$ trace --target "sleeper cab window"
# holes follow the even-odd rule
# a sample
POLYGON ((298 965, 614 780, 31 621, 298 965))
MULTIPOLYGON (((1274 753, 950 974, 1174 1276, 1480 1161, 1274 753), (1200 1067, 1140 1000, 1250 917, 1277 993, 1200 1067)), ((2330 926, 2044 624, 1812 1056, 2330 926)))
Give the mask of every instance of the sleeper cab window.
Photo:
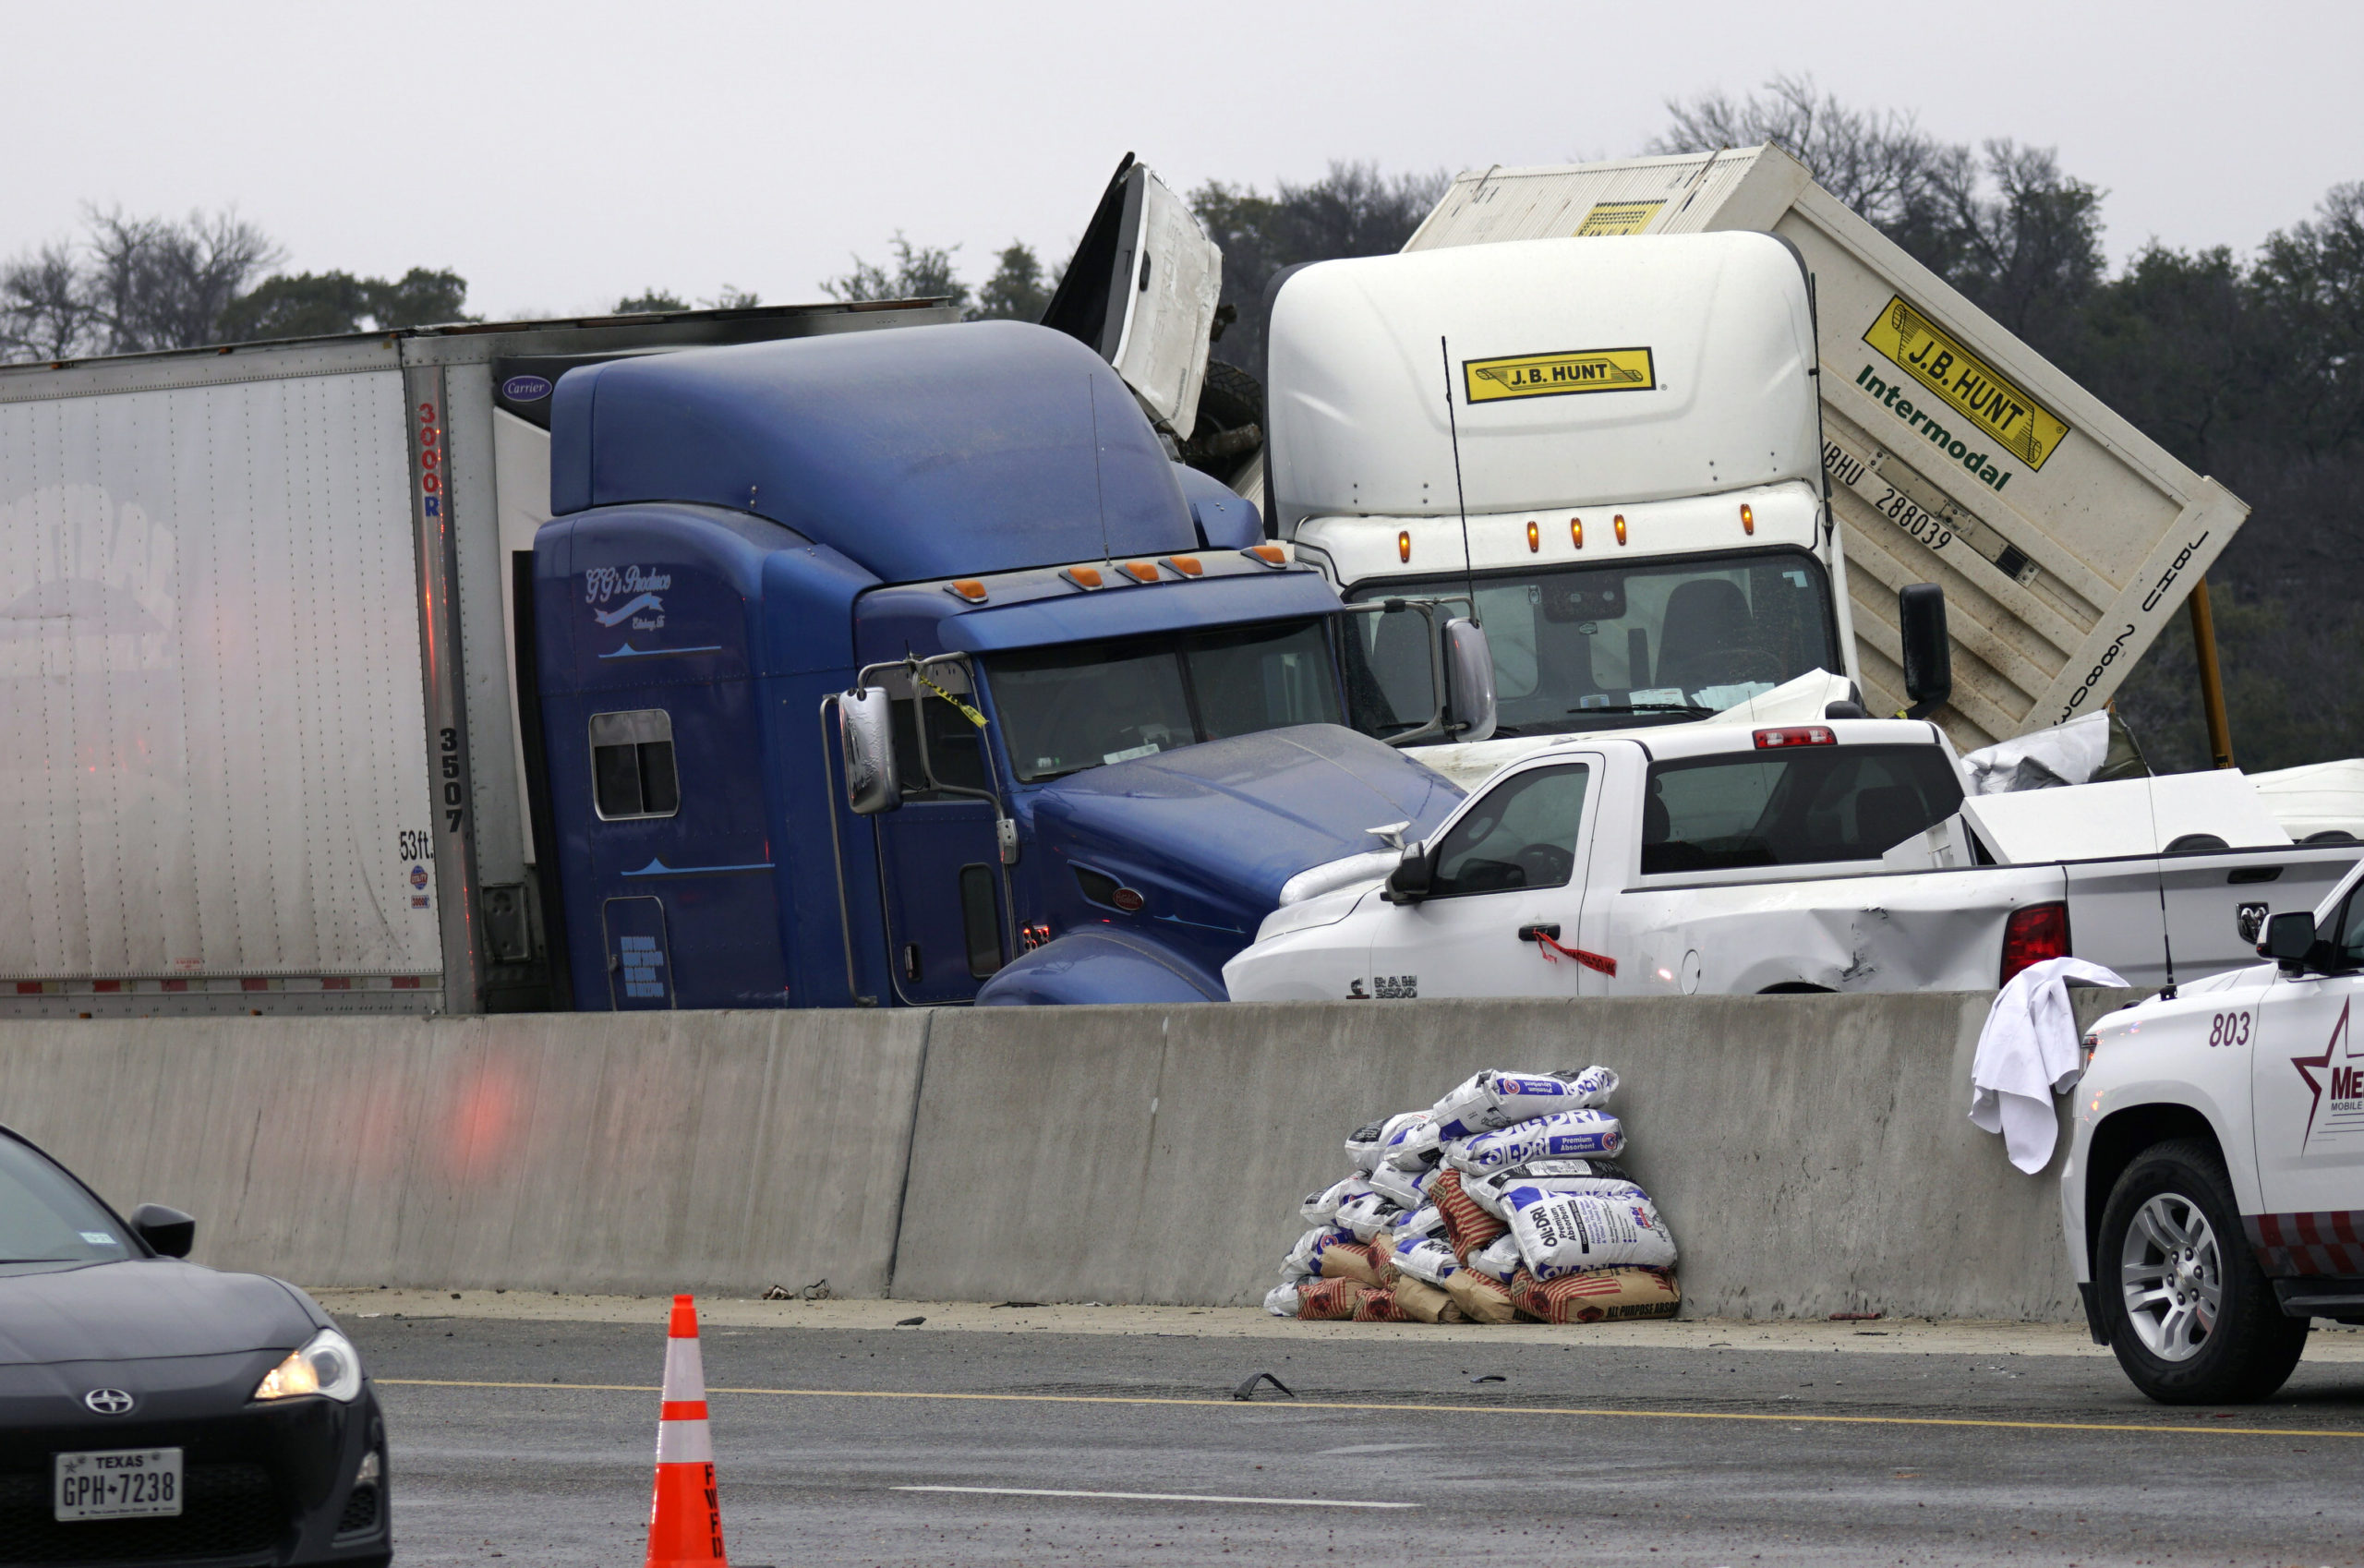
POLYGON ((672 816, 679 811, 679 790, 669 715, 664 710, 641 710, 592 715, 589 732, 597 815, 608 821, 672 816))

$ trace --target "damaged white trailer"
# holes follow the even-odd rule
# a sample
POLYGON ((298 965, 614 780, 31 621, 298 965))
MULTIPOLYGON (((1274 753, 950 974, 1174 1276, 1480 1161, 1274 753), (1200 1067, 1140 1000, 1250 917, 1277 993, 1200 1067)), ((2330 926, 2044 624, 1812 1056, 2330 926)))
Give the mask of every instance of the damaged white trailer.
POLYGON ((1884 714, 1903 706, 1897 590, 1928 581, 1944 586, 1953 641, 1954 695, 1936 718, 1964 751, 2099 710, 2243 522, 2248 507, 2216 482, 2193 473, 1818 186, 1803 164, 1775 147, 1569 166, 1490 169, 1462 174, 1404 248, 1410 251, 1529 238, 1757 230, 1788 241, 1802 257, 1815 287, 1825 469, 1845 561, 1855 649, 1868 707, 1884 714))

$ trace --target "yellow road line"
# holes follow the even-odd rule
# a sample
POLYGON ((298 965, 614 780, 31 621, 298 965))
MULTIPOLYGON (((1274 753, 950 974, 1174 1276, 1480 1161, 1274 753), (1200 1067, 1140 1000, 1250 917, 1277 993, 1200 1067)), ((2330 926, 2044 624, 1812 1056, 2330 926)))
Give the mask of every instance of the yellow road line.
MULTIPOLYGON (((2364 1438, 2364 1429, 2307 1429, 2020 1420, 1986 1418, 1762 1413, 1659 1409, 1365 1403, 1298 1399, 1253 1402, 1256 1409, 1324 1409, 1416 1416, 1439 1413, 1755 1422, 1794 1425, 1862 1425, 2191 1435, 2246 1435, 2295 1438, 2364 1438)), ((1105 1396, 735 1387, 712 1387, 708 1393, 821 1398, 1144 1405, 1236 1408, 1247 1403, 1224 1398, 1198 1399, 1158 1396, 1105 1396)), ((660 1393, 659 1386, 450 1380, 378 1378, 375 1382, 390 1386, 660 1393)))

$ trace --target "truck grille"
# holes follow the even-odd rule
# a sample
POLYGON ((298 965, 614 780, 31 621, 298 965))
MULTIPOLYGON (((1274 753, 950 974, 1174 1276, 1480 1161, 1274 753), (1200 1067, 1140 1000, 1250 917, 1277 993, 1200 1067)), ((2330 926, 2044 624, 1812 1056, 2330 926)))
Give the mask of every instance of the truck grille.
POLYGON ((47 1478, 30 1474, 0 1475, 0 1563, 29 1564, 177 1560, 253 1554, 274 1548, 288 1524, 288 1513, 277 1498, 269 1472, 259 1464, 190 1465, 184 1477, 184 1512, 179 1517, 60 1523, 54 1518, 47 1478))

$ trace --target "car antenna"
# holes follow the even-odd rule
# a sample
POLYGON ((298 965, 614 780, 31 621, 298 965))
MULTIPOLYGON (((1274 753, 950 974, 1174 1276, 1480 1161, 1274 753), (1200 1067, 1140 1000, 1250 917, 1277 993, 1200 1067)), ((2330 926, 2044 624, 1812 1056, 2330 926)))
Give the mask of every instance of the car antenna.
POLYGON ((2157 997, 2162 1000, 2177 1000, 2177 989, 2174 975, 2171 935, 2168 928, 2168 910, 2164 889, 2164 846, 2160 845, 2155 800, 2155 777, 2146 772, 2144 779, 2146 801, 2150 815, 2154 850, 2161 858, 2154 860, 2154 876, 2162 920, 2161 935, 2165 968, 2165 983, 2157 997))
POLYGON ((1445 403, 1455 479, 1456 498, 1465 559, 1465 579, 1468 591, 1472 620, 1479 620, 1475 598, 1474 562, 1470 549, 1461 462, 1457 440, 1457 421, 1454 410, 1452 369, 1447 338, 1441 334, 1440 344, 1443 366, 1445 403))

